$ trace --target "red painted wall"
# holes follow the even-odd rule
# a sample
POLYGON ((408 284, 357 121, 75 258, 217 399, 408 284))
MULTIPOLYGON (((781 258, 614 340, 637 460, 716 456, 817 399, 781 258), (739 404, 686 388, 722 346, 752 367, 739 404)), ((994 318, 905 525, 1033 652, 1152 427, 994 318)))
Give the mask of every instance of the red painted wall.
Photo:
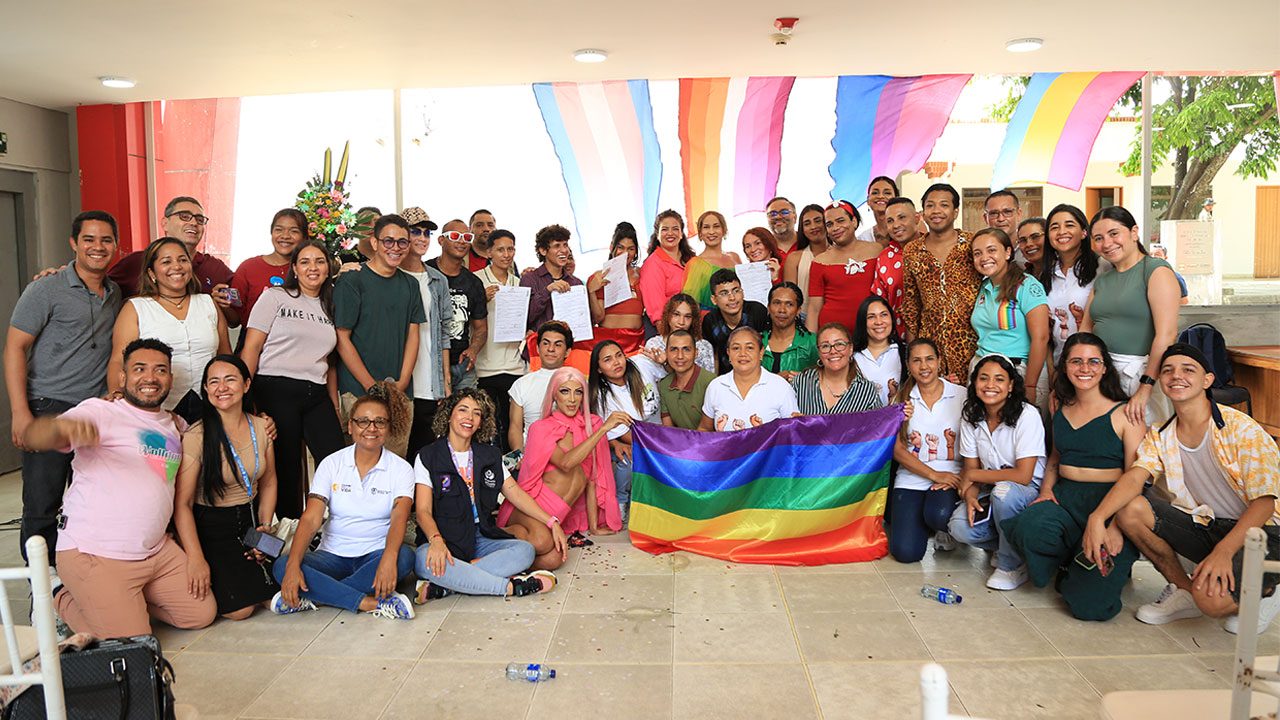
POLYGON ((79 176, 82 208, 104 210, 116 217, 120 227, 120 248, 122 253, 144 248, 150 240, 149 220, 150 204, 147 196, 144 103, 77 107, 77 128, 79 155, 79 176))

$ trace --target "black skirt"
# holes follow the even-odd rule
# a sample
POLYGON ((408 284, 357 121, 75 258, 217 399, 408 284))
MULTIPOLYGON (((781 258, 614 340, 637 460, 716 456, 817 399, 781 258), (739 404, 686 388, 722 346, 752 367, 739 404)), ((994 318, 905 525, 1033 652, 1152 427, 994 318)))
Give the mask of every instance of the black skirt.
POLYGON ((271 576, 267 565, 261 565, 246 554, 247 550, 242 541, 246 531, 255 526, 252 508, 248 503, 229 507, 214 507, 196 504, 193 509, 198 537, 206 560, 210 567, 212 590, 219 614, 226 614, 271 599, 280 588, 271 576))

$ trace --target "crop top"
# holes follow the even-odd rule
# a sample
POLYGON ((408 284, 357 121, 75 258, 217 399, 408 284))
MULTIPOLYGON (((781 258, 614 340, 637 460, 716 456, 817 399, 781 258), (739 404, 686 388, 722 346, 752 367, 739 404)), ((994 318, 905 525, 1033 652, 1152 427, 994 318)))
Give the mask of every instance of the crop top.
POLYGON ((1117 403, 1111 410, 1092 419, 1078 429, 1072 427, 1060 408, 1053 415, 1053 430, 1054 444, 1058 451, 1060 464, 1084 468, 1109 469, 1123 469, 1124 457, 1124 447, 1122 439, 1116 435, 1110 419, 1113 412, 1126 403, 1117 403))

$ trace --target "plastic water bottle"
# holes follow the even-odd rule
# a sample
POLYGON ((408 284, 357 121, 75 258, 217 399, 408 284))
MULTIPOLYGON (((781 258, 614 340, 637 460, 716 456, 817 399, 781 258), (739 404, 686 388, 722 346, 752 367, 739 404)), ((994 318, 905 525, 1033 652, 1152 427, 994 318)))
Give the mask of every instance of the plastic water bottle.
POLYGON ((557 676, 554 669, 535 663, 529 664, 513 662, 506 667, 506 676, 508 680, 526 680, 530 682, 539 682, 553 679, 557 676))
POLYGON ((954 590, 948 588, 925 584, 921 590, 921 596, 925 598, 934 599, 944 604, 960 604, 963 598, 954 590))

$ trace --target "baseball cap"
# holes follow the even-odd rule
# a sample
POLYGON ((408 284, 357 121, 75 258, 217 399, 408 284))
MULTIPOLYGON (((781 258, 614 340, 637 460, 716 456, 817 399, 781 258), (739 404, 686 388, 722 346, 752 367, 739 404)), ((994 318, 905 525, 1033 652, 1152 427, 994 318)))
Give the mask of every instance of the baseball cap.
POLYGON ((1214 199, 1211 196, 1210 198, 1206 198, 1203 202, 1203 206, 1208 206, 1214 204, 1216 204, 1214 199))
POLYGON ((438 225, 430 220, 429 216, 421 207, 413 206, 405 209, 400 213, 410 227, 421 225, 425 225, 427 229, 433 231, 437 229, 438 225))

